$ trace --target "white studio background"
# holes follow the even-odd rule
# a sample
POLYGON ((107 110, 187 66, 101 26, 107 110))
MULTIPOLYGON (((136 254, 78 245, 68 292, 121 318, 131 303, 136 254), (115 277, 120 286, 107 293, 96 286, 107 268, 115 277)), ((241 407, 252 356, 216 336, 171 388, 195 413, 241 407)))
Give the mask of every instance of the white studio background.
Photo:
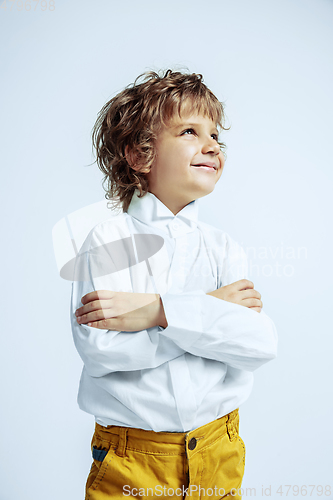
POLYGON ((69 318, 70 283, 60 279, 53 250, 52 229, 64 216, 103 199, 102 174, 93 160, 90 132, 102 105, 145 70, 184 67, 204 75, 205 82, 226 105, 226 112, 231 128, 224 136, 229 156, 221 179, 212 194, 200 201, 200 219, 223 229, 243 245, 249 256, 250 278, 263 297, 265 311, 275 322, 279 335, 279 356, 256 372, 252 396, 241 408, 240 432, 248 450, 243 488, 256 488, 256 497, 285 498, 275 492, 280 485, 324 485, 324 499, 326 485, 333 485, 331 450, 332 442, 332 391, 331 387, 332 317, 331 227, 332 155, 333 0, 243 0, 210 2, 177 0, 159 1, 58 0, 29 4, 0 0, 1 104, 2 237, 1 338, 0 357, 1 383, 1 500, 82 500, 91 462, 90 445, 95 419, 79 410, 76 399, 82 364, 73 344, 69 318))

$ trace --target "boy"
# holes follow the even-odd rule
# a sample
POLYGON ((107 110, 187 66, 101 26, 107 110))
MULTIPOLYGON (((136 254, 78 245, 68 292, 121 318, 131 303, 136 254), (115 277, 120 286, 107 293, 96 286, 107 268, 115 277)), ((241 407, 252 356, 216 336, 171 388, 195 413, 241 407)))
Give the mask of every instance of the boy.
POLYGON ((77 259, 72 290, 71 317, 74 342, 84 363, 78 398, 80 408, 95 416, 95 432, 91 443, 93 461, 86 485, 86 500, 120 499, 125 496, 149 498, 241 498, 240 490, 245 464, 245 446, 239 435, 238 406, 248 398, 252 387, 254 370, 276 356, 277 335, 274 324, 262 310, 261 295, 247 278, 247 260, 244 250, 226 233, 198 220, 198 199, 212 192, 222 173, 225 161, 218 135, 218 127, 223 130, 223 106, 203 82, 201 75, 168 71, 163 76, 150 72, 110 100, 101 110, 93 132, 98 164, 108 182, 107 199, 120 199, 124 212, 96 226, 88 235, 77 259))

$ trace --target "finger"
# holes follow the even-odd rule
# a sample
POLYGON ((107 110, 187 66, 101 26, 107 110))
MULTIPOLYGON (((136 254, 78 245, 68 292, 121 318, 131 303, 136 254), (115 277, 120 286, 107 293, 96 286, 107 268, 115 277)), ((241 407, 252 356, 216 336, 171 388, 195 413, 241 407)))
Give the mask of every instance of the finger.
POLYGON ((110 299, 114 296, 114 292, 109 290, 97 290, 99 291, 94 291, 87 294, 81 298, 81 303, 84 305, 92 301, 94 301, 100 299, 107 300, 105 299, 110 299))
POLYGON ((77 322, 81 324, 86 324, 89 322, 94 322, 99 321, 104 319, 108 319, 112 318, 112 309, 110 308, 101 308, 103 309, 99 309, 77 316, 77 322))
POLYGON ((249 309, 256 311, 259 313, 261 312, 261 307, 250 307, 249 309))
POLYGON ((112 299, 108 299, 104 300, 96 300, 89 302, 85 305, 79 308, 75 311, 75 315, 77 316, 81 316, 84 314, 100 309, 109 309, 112 305, 112 299))
POLYGON ((240 290, 250 289, 254 288, 254 285, 252 281, 245 279, 243 279, 236 282, 237 286, 237 289, 240 290))
POLYGON ((254 298, 261 299, 261 295, 257 290, 251 289, 241 290, 242 298, 242 300, 249 298, 254 298))
POLYGON ((87 326, 91 327, 105 330, 118 331, 124 331, 123 324, 123 323, 119 318, 116 318, 112 319, 105 319, 93 322, 89 322, 87 326))
POLYGON ((254 298, 248 298, 243 300, 241 305, 243 305, 246 307, 259 307, 261 308, 262 301, 260 299, 254 298))
POLYGON ((95 328, 108 330, 112 330, 112 326, 109 319, 102 319, 102 320, 91 322, 89 322, 87 326, 95 328))

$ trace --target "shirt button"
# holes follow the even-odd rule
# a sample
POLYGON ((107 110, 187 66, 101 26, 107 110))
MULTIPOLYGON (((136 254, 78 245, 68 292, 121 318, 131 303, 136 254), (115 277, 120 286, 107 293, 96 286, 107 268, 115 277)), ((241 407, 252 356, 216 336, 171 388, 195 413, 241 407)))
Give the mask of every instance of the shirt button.
POLYGON ((172 227, 174 230, 178 230, 179 228, 179 224, 178 223, 174 223, 173 222, 172 227))
POLYGON ((197 443, 196 438, 192 437, 188 444, 189 451, 190 450, 194 450, 196 446, 197 443))

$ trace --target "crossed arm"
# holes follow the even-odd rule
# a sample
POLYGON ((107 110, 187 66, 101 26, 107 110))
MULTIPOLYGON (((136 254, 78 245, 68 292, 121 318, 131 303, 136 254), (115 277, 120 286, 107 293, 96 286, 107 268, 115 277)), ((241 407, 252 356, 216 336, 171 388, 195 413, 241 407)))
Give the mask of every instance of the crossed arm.
MULTIPOLYGON (((160 326, 164 328, 168 326, 161 297, 157 294, 140 293, 117 292, 106 290, 99 290, 86 294, 81 300, 83 306, 77 309, 75 313, 78 324, 86 324, 91 327, 102 329, 117 331, 138 331, 150 328, 156 326, 160 326)), ((254 289, 254 284, 249 280, 243 279, 206 294, 224 300, 247 307, 260 313, 263 306, 260 293, 254 289)))
MULTIPOLYGON (((112 283, 109 277, 99 274, 100 278, 94 278, 91 272, 89 281, 77 281, 72 284, 71 317, 74 342, 90 376, 99 377, 115 372, 147 369, 156 367, 185 353, 225 363, 239 369, 252 371, 268 361, 276 357, 277 335, 274 323, 262 310, 261 296, 249 279, 232 280, 242 275, 246 277, 245 255, 234 252, 227 265, 231 272, 225 274, 225 279, 229 284, 207 293, 199 289, 179 294, 167 293, 159 295, 150 293, 116 292, 110 290, 112 285, 118 290, 129 285, 123 282, 123 277, 116 273, 112 274, 112 283)), ((90 265, 89 252, 88 269, 98 270, 103 267, 104 261, 92 255, 94 267, 90 265)))

